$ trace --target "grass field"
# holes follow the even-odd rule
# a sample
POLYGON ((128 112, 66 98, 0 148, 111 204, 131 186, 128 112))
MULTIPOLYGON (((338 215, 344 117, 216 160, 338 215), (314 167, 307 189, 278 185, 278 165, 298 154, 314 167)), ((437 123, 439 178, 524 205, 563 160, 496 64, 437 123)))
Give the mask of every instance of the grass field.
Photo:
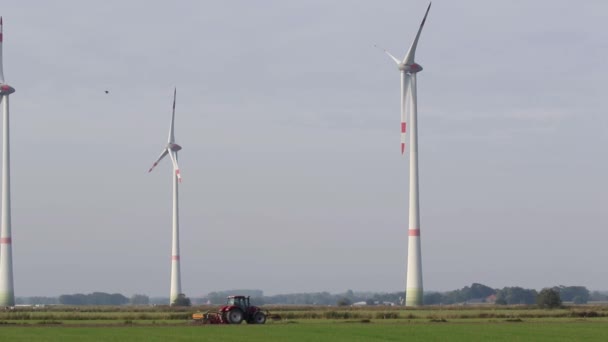
POLYGON ((608 325, 604 322, 553 322, 551 323, 472 323, 378 324, 374 323, 288 324, 270 324, 262 326, 164 326, 94 327, 0 327, 0 340, 5 341, 253 341, 438 341, 608 341, 608 325))
POLYGON ((270 321, 265 325, 216 325, 192 326, 188 318, 196 309, 105 307, 60 307, 40 309, 19 309, 13 312, 0 312, 0 341, 253 341, 518 341, 608 341, 608 307, 600 306, 569 307, 555 310, 540 310, 533 307, 458 307, 454 306, 416 309, 390 308, 287 307, 275 307, 270 310, 281 315, 282 320, 270 321))

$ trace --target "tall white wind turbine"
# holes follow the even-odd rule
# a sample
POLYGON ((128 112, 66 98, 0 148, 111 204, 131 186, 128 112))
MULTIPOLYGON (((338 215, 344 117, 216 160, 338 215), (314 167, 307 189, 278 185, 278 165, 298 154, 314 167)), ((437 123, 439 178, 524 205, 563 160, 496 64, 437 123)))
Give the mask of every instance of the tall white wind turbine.
POLYGON ((5 83, 2 64, 3 27, 2 18, 0 16, 0 103, 2 104, 3 120, 3 138, 2 161, 2 202, 1 217, 0 240, 0 306, 15 306, 12 259, 11 217, 10 188, 10 156, 9 133, 9 95, 15 92, 14 88, 5 83))
POLYGON ((409 149, 410 153, 409 188, 409 213, 407 278, 405 306, 419 306, 423 304, 423 290, 420 233, 419 202, 418 167, 417 122, 416 74, 424 69, 414 61, 417 44, 431 6, 430 2, 416 36, 402 62, 384 49, 386 54, 397 64, 401 78, 401 153, 404 153, 406 145, 406 124, 407 112, 410 116, 410 142, 409 149))
POLYGON ((171 277, 170 300, 171 305, 176 300, 181 293, 181 279, 180 264, 179 241, 179 227, 178 188, 178 183, 181 183, 181 177, 178 162, 177 152, 183 148, 175 143, 174 128, 176 93, 176 89, 174 89, 174 95, 169 135, 167 144, 160 156, 154 163, 148 172, 151 172, 165 156, 169 155, 173 166, 172 176, 173 184, 173 207, 172 230, 172 244, 171 267, 171 277))

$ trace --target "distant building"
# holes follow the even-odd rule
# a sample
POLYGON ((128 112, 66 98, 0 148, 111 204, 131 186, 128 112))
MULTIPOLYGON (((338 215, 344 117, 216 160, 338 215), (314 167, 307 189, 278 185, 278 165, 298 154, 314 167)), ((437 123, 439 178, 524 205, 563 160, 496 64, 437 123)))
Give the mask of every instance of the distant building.
POLYGON ((496 294, 493 294, 485 298, 486 303, 493 304, 495 304, 497 298, 496 294))

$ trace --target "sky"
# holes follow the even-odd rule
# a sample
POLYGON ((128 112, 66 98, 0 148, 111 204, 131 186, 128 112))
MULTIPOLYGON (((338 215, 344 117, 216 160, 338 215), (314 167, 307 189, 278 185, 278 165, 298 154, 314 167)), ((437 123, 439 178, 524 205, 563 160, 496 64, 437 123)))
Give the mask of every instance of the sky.
MULTIPOLYGON (((4 76, 17 92, 11 95, 11 177, 14 280, 16 296, 55 295, 98 291, 168 297, 170 284, 172 167, 167 159, 151 173, 146 172, 167 142, 173 87, 177 87, 176 132, 183 183, 180 189, 182 291, 192 298, 214 291, 241 288, 261 289, 267 294, 326 291, 399 291, 405 289, 408 217, 408 157, 400 155, 399 73, 392 61, 373 45, 382 46, 401 58, 413 40, 428 3, 424 1, 101 1, 60 1, 5 2, 0 13, 4 18, 4 76)), ((601 1, 453 1, 434 0, 418 45, 416 61, 425 68, 418 76, 420 201, 424 290, 451 290, 478 282, 497 288, 519 286, 538 289, 556 285, 582 285, 595 290, 607 290, 608 184, 606 80, 608 76, 608 3, 601 1)))

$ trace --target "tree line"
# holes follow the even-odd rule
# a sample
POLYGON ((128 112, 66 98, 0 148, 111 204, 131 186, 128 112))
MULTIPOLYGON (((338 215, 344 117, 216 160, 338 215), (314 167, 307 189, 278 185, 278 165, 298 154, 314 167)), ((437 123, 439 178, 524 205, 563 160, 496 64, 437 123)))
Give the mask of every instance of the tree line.
MULTIPOLYGON (((484 303, 488 302, 500 305, 531 304, 538 304, 538 297, 541 294, 534 289, 527 289, 520 287, 505 287, 501 289, 494 289, 482 284, 474 283, 469 287, 467 286, 461 289, 442 293, 426 293, 423 300, 426 305, 441 304, 474 303, 484 303)), ((590 291, 585 286, 566 286, 561 285, 542 290, 550 290, 564 302, 572 302, 576 304, 584 304, 592 299, 590 291)), ((608 296, 595 291, 593 300, 607 300, 608 296)), ((541 292, 544 296, 547 292, 541 292)))
POLYGON ((121 294, 117 293, 111 294, 103 292, 95 292, 87 294, 64 294, 57 297, 31 296, 33 297, 16 297, 16 304, 21 305, 128 305, 148 305, 150 301, 148 296, 140 294, 136 294, 128 298, 121 294))
MULTIPOLYGON (((405 296, 404 292, 383 293, 363 292, 356 292, 349 290, 343 293, 333 294, 326 292, 283 294, 270 296, 264 296, 262 290, 233 290, 212 292, 205 297, 193 300, 197 304, 223 304, 227 296, 239 294, 251 296, 253 302, 258 305, 269 304, 308 305, 350 305, 363 302, 367 305, 383 305, 392 304, 401 305, 405 296)), ((527 289, 520 287, 505 287, 501 289, 495 289, 479 283, 474 283, 470 286, 466 286, 460 289, 444 292, 425 292, 423 299, 424 305, 440 305, 486 303, 494 303, 500 305, 529 304, 536 304, 539 292, 534 289, 527 289)), ((608 301, 608 293, 595 291, 591 293, 585 286, 565 286, 561 285, 550 288, 558 294, 562 301, 583 304, 591 300, 598 301, 608 301)))
MULTIPOLYGON (((325 292, 282 294, 267 296, 261 290, 242 289, 236 290, 211 292, 205 296, 191 299, 182 295, 176 305, 185 306, 207 304, 219 305, 225 303, 227 295, 243 295, 250 296, 254 305, 272 304, 295 305, 350 305, 363 302, 368 305, 401 305, 404 298, 404 292, 383 293, 346 291, 342 293, 333 294, 325 292)), ((457 304, 494 303, 500 305, 527 304, 536 304, 540 293, 533 289, 527 289, 520 287, 505 287, 501 289, 495 289, 479 283, 474 283, 460 289, 443 292, 426 292, 423 299, 424 305, 444 305, 457 304)), ((48 297, 40 296, 16 298, 16 303, 24 305, 54 305, 58 304, 69 305, 135 305, 168 304, 169 298, 151 298, 144 294, 134 294, 130 298, 118 293, 111 294, 102 292, 94 292, 87 294, 64 294, 58 297, 48 297)), ((584 286, 560 286, 548 288, 557 293, 561 301, 582 304, 592 301, 608 301, 608 292, 590 291, 584 286)))

